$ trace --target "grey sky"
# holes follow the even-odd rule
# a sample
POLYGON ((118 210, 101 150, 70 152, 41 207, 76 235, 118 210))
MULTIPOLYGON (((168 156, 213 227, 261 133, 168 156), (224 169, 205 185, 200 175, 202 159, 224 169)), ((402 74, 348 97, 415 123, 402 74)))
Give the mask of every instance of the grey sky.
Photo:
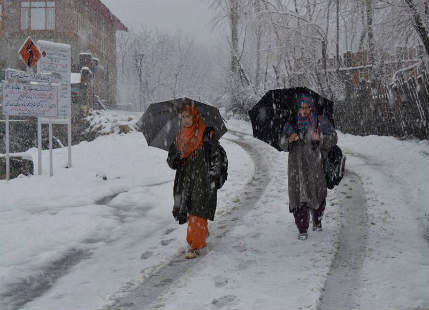
POLYGON ((139 29, 143 26, 153 29, 156 28, 163 32, 174 34, 180 31, 187 36, 193 38, 197 42, 209 44, 215 40, 220 35, 215 35, 212 30, 212 20, 214 12, 210 9, 208 0, 101 0, 129 29, 139 29))

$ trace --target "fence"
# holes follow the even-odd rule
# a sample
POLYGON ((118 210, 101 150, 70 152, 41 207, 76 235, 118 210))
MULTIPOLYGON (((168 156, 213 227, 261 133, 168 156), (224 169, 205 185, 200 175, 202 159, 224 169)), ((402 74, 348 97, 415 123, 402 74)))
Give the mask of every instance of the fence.
POLYGON ((335 107, 335 116, 336 127, 343 132, 358 135, 385 135, 399 137, 408 137, 412 136, 421 139, 427 139, 429 135, 429 80, 427 72, 423 72, 416 77, 407 77, 405 73, 401 73, 396 75, 394 83, 388 85, 380 81, 374 85, 369 85, 363 81, 357 88, 351 87, 346 89, 346 99, 342 102, 337 103, 335 107))

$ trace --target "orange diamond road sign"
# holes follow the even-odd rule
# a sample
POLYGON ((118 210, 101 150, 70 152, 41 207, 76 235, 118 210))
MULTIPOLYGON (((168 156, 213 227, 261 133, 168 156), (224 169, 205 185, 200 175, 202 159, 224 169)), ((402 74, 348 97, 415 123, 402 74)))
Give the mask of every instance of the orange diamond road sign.
POLYGON ((24 62, 26 63, 28 67, 32 68, 37 62, 40 59, 41 55, 39 50, 36 46, 35 44, 30 37, 25 41, 25 42, 19 51, 19 53, 24 62))

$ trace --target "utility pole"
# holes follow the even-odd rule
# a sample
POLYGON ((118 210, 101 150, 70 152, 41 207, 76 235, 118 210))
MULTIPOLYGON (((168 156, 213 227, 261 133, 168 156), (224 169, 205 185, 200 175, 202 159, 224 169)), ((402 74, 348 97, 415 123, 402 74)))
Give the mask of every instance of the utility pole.
POLYGON ((239 55, 239 4, 238 0, 230 0, 229 18, 230 20, 231 42, 231 70, 230 74, 231 82, 230 86, 231 96, 231 103, 233 107, 239 105, 240 99, 240 82, 239 55))
POLYGON ((367 24, 368 44, 369 49, 368 58, 368 63, 372 65, 373 65, 372 70, 374 69, 375 63, 375 44, 374 40, 373 21, 373 11, 372 0, 366 0, 367 20, 367 24))
POLYGON ((142 112, 143 100, 143 82, 142 78, 143 70, 143 64, 144 54, 142 53, 136 53, 135 56, 135 66, 136 72, 138 76, 139 82, 139 98, 140 112, 142 112))
POLYGON ((336 50, 337 66, 337 70, 339 70, 340 66, 340 56, 339 49, 340 31, 339 19, 340 11, 340 2, 341 1, 337 0, 336 7, 336 50))

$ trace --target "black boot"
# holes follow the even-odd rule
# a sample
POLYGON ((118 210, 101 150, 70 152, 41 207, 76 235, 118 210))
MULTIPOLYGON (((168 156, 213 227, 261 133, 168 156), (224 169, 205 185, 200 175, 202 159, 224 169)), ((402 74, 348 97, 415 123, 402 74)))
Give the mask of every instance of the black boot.
POLYGON ((303 204, 298 208, 293 211, 293 213, 295 218, 295 222, 298 229, 299 233, 298 239, 302 240, 306 240, 308 237, 307 231, 309 226, 309 220, 310 216, 309 211, 307 204, 303 204))
POLYGON ((322 220, 325 209, 326 204, 326 200, 324 200, 320 205, 318 209, 316 210, 312 209, 311 211, 312 215, 313 226, 312 230, 315 231, 322 231, 322 224, 321 220, 322 220))

